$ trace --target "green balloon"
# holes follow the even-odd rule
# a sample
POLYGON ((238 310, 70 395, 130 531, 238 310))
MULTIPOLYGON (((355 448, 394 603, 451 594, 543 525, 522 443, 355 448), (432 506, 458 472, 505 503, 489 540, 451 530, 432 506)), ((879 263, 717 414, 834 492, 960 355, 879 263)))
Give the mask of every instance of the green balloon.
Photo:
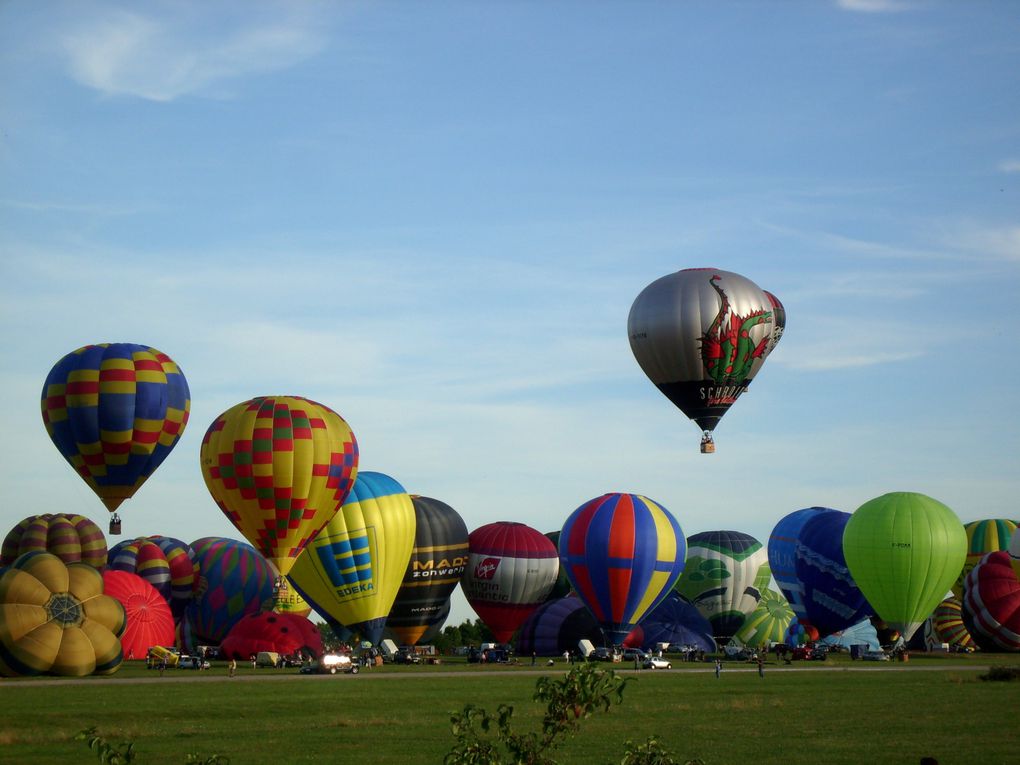
POLYGON ((899 631, 904 641, 908 640, 942 601, 962 570, 967 554, 967 533, 955 513, 944 504, 922 494, 907 492, 893 492, 871 500, 857 509, 845 527, 843 538, 843 550, 850 573, 869 603, 888 626, 899 631))

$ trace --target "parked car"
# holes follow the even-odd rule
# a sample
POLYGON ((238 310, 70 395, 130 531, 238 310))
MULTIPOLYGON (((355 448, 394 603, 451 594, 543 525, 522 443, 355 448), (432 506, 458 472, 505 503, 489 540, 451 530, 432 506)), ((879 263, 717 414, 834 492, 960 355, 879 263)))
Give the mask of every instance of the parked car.
POLYGON ((349 656, 345 654, 325 654, 317 660, 308 665, 301 667, 300 674, 335 674, 339 672, 350 674, 359 674, 359 667, 357 663, 353 662, 349 656))
POLYGON ((641 666, 646 669, 671 669, 671 663, 666 659, 655 656, 647 656, 641 666))
POLYGON ((810 660, 819 660, 823 661, 827 658, 829 650, 826 646, 817 646, 811 649, 809 656, 810 660))
POLYGON ((391 662, 397 664, 420 664, 422 660, 420 656, 416 653, 414 649, 410 647, 401 647, 392 655, 391 662))
POLYGON ((882 650, 869 650, 862 654, 861 659, 867 661, 889 661, 890 659, 888 655, 882 650))
POLYGON ((634 648, 625 648, 623 651, 623 662, 632 662, 637 660, 642 662, 648 658, 649 654, 642 649, 634 648))

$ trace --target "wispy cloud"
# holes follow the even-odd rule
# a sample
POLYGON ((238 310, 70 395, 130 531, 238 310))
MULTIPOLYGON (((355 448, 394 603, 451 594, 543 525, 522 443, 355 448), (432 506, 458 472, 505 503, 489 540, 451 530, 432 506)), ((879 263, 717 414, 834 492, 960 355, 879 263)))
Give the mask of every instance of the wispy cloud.
POLYGON ((837 0, 837 6, 841 9, 854 12, 869 13, 892 13, 904 11, 910 9, 911 4, 900 0, 837 0))
POLYGON ((1001 162, 998 167, 999 171, 1003 173, 1020 173, 1020 159, 1009 159, 1001 162))
POLYGON ((71 76, 82 84, 109 95, 126 95, 164 103, 191 93, 209 93, 213 87, 246 75, 273 71, 294 65, 318 53, 327 43, 320 26, 307 16, 282 12, 275 18, 264 17, 224 30, 205 14, 193 13, 159 16, 118 9, 107 9, 98 16, 83 20, 63 34, 61 42, 69 63, 71 76))

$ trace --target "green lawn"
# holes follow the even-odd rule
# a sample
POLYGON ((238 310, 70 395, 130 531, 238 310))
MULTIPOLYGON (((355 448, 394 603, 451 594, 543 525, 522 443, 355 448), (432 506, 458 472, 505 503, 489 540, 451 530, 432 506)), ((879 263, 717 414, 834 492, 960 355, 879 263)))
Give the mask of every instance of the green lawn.
MULTIPOLYGON (((448 714, 470 702, 494 710, 499 703, 514 704, 519 728, 534 729, 543 711, 531 702, 535 679, 528 666, 506 669, 456 663, 433 667, 384 667, 353 676, 302 677, 289 670, 239 668, 237 678, 229 679, 223 664, 203 673, 167 670, 166 677, 132 666, 109 678, 91 678, 81 683, 46 683, 34 679, 0 680, 0 763, 85 763, 98 761, 73 734, 90 725, 111 741, 134 740, 140 765, 183 762, 186 753, 229 755, 233 765, 295 763, 439 763, 452 744, 448 714), (144 681, 130 684, 117 681, 133 678, 144 681)), ((745 763, 917 763, 922 755, 935 755, 941 765, 1017 763, 1016 713, 1020 708, 1020 683, 980 682, 975 666, 1018 662, 1018 656, 979 656, 954 658, 915 657, 907 664, 852 663, 842 657, 820 664, 768 665, 764 680, 749 665, 727 664, 721 678, 679 663, 670 671, 641 671, 628 687, 622 704, 583 723, 581 732, 557 753, 562 765, 619 762, 625 739, 641 740, 655 733, 680 757, 700 757, 709 765, 741 765, 745 763)), ((567 666, 560 662, 551 670, 561 674, 567 666)))

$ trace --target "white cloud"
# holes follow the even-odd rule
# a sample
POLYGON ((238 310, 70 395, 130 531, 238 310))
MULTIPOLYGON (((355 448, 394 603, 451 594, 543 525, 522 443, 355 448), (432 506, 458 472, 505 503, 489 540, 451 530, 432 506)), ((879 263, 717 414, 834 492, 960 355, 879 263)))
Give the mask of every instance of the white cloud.
POLYGON ((1000 163, 998 168, 1000 172, 1007 173, 1020 173, 1020 159, 1009 159, 1000 163))
POLYGON ((910 9, 910 4, 899 0, 837 0, 837 6, 842 9, 854 12, 873 13, 887 13, 904 11, 910 9))
POLYGON ((208 92, 211 87, 245 75, 273 71, 294 65, 318 53, 327 44, 320 25, 305 17, 286 15, 270 19, 262 18, 218 34, 207 31, 217 26, 213 19, 192 13, 155 17, 118 9, 107 9, 100 17, 82 21, 62 36, 62 47, 69 61, 71 75, 80 83, 109 95, 127 95, 155 101, 170 101, 186 94, 208 92))

